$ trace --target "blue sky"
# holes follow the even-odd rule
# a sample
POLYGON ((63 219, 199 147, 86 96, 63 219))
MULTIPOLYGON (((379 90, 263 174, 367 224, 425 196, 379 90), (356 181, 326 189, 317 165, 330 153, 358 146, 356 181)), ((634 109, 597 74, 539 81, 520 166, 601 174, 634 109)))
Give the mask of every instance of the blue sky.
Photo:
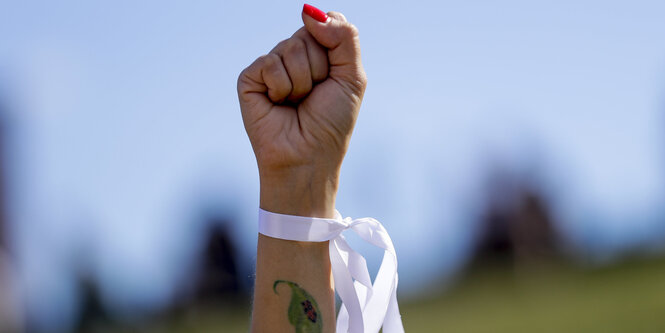
MULTIPOLYGON (((401 289, 407 294, 423 292, 419 288, 453 272, 466 258, 485 177, 491 161, 519 175, 536 179, 550 196, 563 233, 573 243, 591 248, 600 258, 636 245, 659 246, 665 236, 663 217, 665 142, 665 45, 663 41, 665 3, 658 1, 547 1, 383 2, 323 1, 312 5, 341 12, 360 29, 363 60, 370 82, 343 171, 337 206, 344 215, 377 217, 386 225, 394 240, 400 260, 401 289)), ((92 2, 42 2, 0 3, 0 87, 10 102, 10 213, 25 301, 46 324, 76 312, 72 271, 82 265, 100 279, 110 305, 117 309, 158 305, 171 298, 174 287, 187 276, 183 266, 196 250, 201 223, 195 217, 203 210, 215 210, 239 222, 232 226, 243 258, 254 260, 258 179, 254 158, 240 118, 234 82, 242 69, 299 28, 302 2, 92 2), (65 315, 53 314, 54 303, 65 315)), ((378 265, 378 253, 360 244, 372 265, 378 265)))

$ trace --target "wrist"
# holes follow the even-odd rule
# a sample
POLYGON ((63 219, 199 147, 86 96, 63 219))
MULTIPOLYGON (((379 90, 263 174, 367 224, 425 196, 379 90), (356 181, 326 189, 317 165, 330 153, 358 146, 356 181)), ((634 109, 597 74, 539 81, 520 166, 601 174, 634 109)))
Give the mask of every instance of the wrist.
POLYGON ((288 168, 273 170, 259 170, 260 176, 260 208, 271 212, 290 215, 329 218, 334 217, 336 193, 338 188, 339 168, 335 170, 306 166, 295 168, 288 168))

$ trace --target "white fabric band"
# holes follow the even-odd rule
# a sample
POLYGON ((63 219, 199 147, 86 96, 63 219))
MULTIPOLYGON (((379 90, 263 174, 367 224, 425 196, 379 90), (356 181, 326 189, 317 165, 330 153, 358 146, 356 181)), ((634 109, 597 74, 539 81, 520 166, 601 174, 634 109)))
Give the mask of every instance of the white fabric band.
POLYGON ((349 333, 378 332, 383 325, 383 333, 399 333, 404 332, 396 296, 398 282, 397 259, 392 241, 384 227, 376 220, 372 218, 351 219, 342 217, 337 210, 335 219, 330 219, 294 216, 274 213, 259 209, 259 232, 267 236, 286 240, 316 242, 329 241, 329 249, 335 288, 343 303, 337 318, 337 333, 349 333), (385 250, 383 260, 373 285, 364 258, 350 247, 341 233, 348 229, 352 229, 364 240, 373 245, 385 250))

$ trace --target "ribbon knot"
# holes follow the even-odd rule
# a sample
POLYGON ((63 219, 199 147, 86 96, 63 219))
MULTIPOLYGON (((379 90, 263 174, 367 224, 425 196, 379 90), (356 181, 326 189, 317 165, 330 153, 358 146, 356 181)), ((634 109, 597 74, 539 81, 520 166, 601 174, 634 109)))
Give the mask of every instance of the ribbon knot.
POLYGON ((382 326, 385 333, 395 333, 404 332, 399 311, 396 295, 398 280, 396 255, 392 241, 387 232, 380 222, 372 218, 353 219, 349 217, 343 218, 336 210, 336 217, 332 219, 293 216, 274 213, 259 209, 259 232, 270 237, 288 240, 317 242, 328 241, 333 276, 336 290, 342 301, 337 320, 337 333, 346 333, 379 332, 382 326), (342 233, 349 228, 367 242, 384 250, 384 256, 374 283, 371 280, 364 257, 350 247, 342 233))

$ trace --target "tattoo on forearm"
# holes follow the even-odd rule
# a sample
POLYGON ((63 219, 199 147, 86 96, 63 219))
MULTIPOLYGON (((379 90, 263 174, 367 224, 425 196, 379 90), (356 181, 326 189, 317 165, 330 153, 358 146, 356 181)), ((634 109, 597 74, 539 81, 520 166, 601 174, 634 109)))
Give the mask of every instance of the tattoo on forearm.
POLYGON ((276 286, 282 283, 288 285, 291 290, 291 299, 288 311, 288 317, 289 321, 295 328, 295 333, 318 333, 322 332, 322 319, 319 313, 319 308, 313 297, 306 291, 297 284, 293 282, 282 280, 274 281, 273 290, 277 294, 276 286))

